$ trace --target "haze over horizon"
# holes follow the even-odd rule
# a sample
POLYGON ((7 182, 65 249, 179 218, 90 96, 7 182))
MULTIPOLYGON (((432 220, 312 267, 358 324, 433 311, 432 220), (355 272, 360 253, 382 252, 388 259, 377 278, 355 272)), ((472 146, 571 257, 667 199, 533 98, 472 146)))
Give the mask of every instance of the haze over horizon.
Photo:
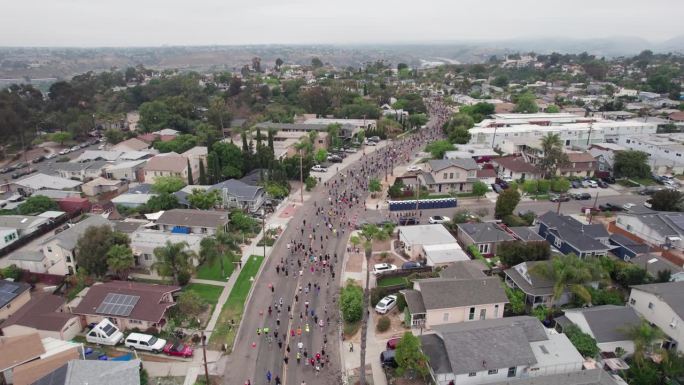
POLYGON ((123 47, 177 45, 321 44, 380 44, 482 41, 498 41, 516 39, 564 38, 579 39, 634 37, 656 43, 684 35, 684 26, 679 22, 684 10, 684 0, 656 0, 634 4, 618 0, 561 2, 549 1, 540 7, 539 1, 531 0, 479 2, 475 0, 451 1, 444 0, 410 1, 372 1, 350 0, 343 3, 315 0, 296 0, 288 2, 265 0, 255 3, 232 4, 218 0, 197 0, 191 3, 179 0, 121 0, 115 5, 87 0, 28 0, 4 4, 0 24, 0 46, 75 47, 123 47))

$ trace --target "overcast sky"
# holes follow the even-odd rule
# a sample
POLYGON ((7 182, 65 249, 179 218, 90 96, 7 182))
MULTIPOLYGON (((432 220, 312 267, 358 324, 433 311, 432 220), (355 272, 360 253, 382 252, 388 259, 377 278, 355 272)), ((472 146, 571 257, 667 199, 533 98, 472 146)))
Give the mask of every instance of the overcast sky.
POLYGON ((319 43, 392 43, 483 39, 490 40, 536 37, 573 37, 578 38, 634 36, 653 41, 660 41, 684 34, 684 24, 680 21, 684 12, 684 0, 419 0, 188 0, 3 0, 0 6, 0 46, 127 46, 319 43))

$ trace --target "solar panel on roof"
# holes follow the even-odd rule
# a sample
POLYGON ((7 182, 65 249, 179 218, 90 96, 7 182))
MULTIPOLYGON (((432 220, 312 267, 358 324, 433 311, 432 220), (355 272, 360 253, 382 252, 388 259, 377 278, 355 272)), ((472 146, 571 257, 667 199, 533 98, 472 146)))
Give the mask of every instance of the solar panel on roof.
POLYGON ((0 292, 3 293, 15 293, 18 289, 19 287, 15 285, 7 284, 0 284, 0 292))
POLYGON ((130 314, 140 298, 139 296, 135 296, 115 293, 108 293, 96 310, 96 313, 103 314, 109 314, 119 316, 128 316, 130 314))

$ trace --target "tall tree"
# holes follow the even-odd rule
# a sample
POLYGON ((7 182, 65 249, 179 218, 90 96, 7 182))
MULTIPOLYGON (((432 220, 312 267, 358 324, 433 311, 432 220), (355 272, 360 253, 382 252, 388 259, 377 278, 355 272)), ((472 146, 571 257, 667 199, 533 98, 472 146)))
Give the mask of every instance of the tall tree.
POLYGON ((199 168, 199 184, 202 185, 207 185, 207 180, 205 168, 204 163, 206 162, 202 159, 200 159, 199 168))
POLYGON ((106 262, 109 269, 111 271, 121 280, 125 280, 128 276, 129 271, 135 266, 135 262, 133 253, 130 247, 126 245, 114 244, 108 249, 106 262))
POLYGON ((418 374, 424 379, 428 377, 430 372, 428 364, 428 359, 421 349, 421 340, 410 332, 405 332, 397 344, 395 358, 398 366, 397 373, 401 376, 408 372, 414 372, 418 374))
POLYGON ((174 284, 185 284, 189 280, 193 265, 192 264, 193 253, 188 250, 188 245, 186 242, 172 243, 168 240, 165 245, 155 248, 153 252, 156 258, 156 262, 152 266, 161 276, 172 277, 174 284))
POLYGON ((625 151, 616 151, 614 154, 614 160, 613 171, 616 177, 641 178, 649 178, 651 175, 651 169, 648 163, 649 154, 641 151, 627 150, 625 151))
POLYGON ((192 168, 189 159, 186 159, 187 163, 188 174, 187 179, 187 185, 193 185, 194 183, 194 181, 192 173, 192 168))
POLYGON ((684 210, 684 193, 676 190, 667 189, 663 189, 654 193, 650 200, 652 210, 663 211, 680 211, 684 210))
POLYGON ((202 258, 203 262, 211 266, 219 262, 221 270, 221 276, 225 277, 224 257, 227 256, 232 263, 236 258, 235 252, 240 251, 238 240, 230 233, 223 231, 219 231, 212 237, 203 238, 200 244, 200 257, 202 258))
POLYGON ((643 363, 647 355, 653 352, 653 346, 656 341, 661 339, 664 337, 664 333, 656 327, 650 325, 650 323, 646 320, 642 320, 640 324, 629 327, 624 330, 629 337, 634 341, 635 348, 634 355, 634 360, 638 363, 643 363))
POLYGON ((495 217, 498 219, 502 219, 508 216, 513 214, 514 211, 521 199, 520 194, 514 187, 510 187, 498 195, 495 206, 495 217))
POLYGON ((587 304, 591 304, 591 292, 587 289, 586 285, 592 282, 605 280, 607 276, 599 260, 594 258, 586 259, 582 259, 573 254, 556 256, 547 263, 539 263, 533 266, 530 271, 531 274, 540 276, 554 282, 553 293, 554 300, 558 300, 565 291, 569 291, 587 304))
POLYGON ((104 225, 100 226, 89 226, 82 235, 78 238, 76 246, 76 261, 79 267, 85 268, 87 272, 97 277, 101 277, 105 275, 108 269, 107 260, 107 255, 110 248, 114 245, 123 245, 128 246, 130 240, 126 234, 114 232, 109 225, 104 225))
POLYGON ((539 162, 539 166, 543 171, 545 178, 550 178, 556 175, 558 169, 567 165, 569 162, 567 154, 563 152, 563 144, 559 134, 555 133, 549 133, 542 138, 541 143, 542 150, 544 155, 539 162))

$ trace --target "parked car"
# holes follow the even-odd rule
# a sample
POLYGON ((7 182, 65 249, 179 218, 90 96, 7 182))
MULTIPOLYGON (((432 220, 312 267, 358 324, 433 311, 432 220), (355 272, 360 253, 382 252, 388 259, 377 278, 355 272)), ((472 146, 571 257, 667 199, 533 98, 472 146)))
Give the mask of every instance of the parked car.
POLYGON ((163 348, 163 352, 168 355, 173 356, 185 357, 186 358, 192 357, 194 351, 193 351, 192 347, 179 342, 174 343, 169 343, 163 348))
POLYGON ((380 314, 385 314, 392 310, 397 304, 397 296, 395 295, 389 295, 380 300, 377 304, 375 308, 375 311, 380 314))
POLYGON ((395 359, 395 350, 388 350, 381 353, 380 358, 381 364, 384 368, 385 366, 394 368, 398 367, 397 363, 395 359))
POLYGON ((420 263, 419 262, 411 261, 407 261, 402 264, 401 268, 405 270, 409 269, 413 269, 422 267, 420 263))
POLYGON ((394 337, 396 338, 392 338, 387 341, 386 346, 387 350, 392 350, 396 349, 397 345, 401 339, 400 337, 394 337))
POLYGON ((605 206, 611 211, 624 211, 624 208, 620 205, 619 205, 612 203, 606 203, 605 206))
POLYGON ((506 182, 506 180, 500 178, 496 178, 495 183, 499 185, 502 189, 507 189, 508 187, 508 182, 506 182))
POLYGON ((105 144, 101 144, 98 146, 98 150, 104 150, 105 146, 105 144))
POLYGON ((112 322, 105 318, 97 324, 92 327, 90 331, 86 335, 86 341, 93 344, 102 345, 114 346, 123 342, 124 338, 124 335, 112 322))
POLYGON ((503 189, 500 185, 495 183, 491 185, 493 190, 498 194, 500 194, 503 190, 503 189))
POLYGON ((368 139, 368 140, 373 142, 377 143, 381 141, 381 138, 378 136, 373 136, 369 138, 368 139))
POLYGON ((428 222, 431 224, 441 224, 449 222, 451 220, 449 217, 443 216, 431 216, 430 218, 429 216, 428 222))
POLYGON ((73 151, 71 152, 79 150, 81 147, 78 145, 74 145, 76 146, 71 147, 70 151, 73 151))
POLYGON ((581 213, 584 213, 582 214, 589 212, 593 214, 601 213, 600 212, 600 210, 594 207, 582 207, 581 209, 581 213))
POLYGON ((334 155, 329 155, 327 158, 328 161, 334 163, 340 163, 344 160, 343 159, 341 156, 333 154, 334 155))
POLYGON ((603 180, 599 180, 595 183, 597 183, 598 187, 603 188, 608 188, 608 184, 604 181, 603 180))
POLYGON ((549 200, 552 202, 566 202, 570 201, 570 197, 566 194, 550 194, 549 196, 549 200))
POLYGON ((401 217, 398 222, 400 226, 404 226, 415 225, 419 223, 418 219, 414 217, 401 217))
POLYGON ((41 155, 32 160, 31 163, 35 163, 33 164, 39 163, 45 160, 46 158, 45 156, 41 155))
POLYGON ((652 195, 656 192, 662 190, 662 188, 658 187, 647 187, 643 189, 638 191, 638 194, 641 195, 652 195))
POLYGON ((411 172, 415 172, 423 170, 417 165, 412 165, 407 168, 407 171, 411 172))
POLYGON ((632 203, 625 203, 622 207, 624 208, 622 209, 628 210, 636 206, 636 204, 632 203))
POLYGON ((367 139, 364 142, 365 145, 372 146, 377 146, 377 143, 373 141, 371 141, 367 139))
POLYGON ((326 172, 327 170, 327 168, 323 166, 319 165, 314 165, 311 169, 311 171, 318 172, 326 172))
POLYGON ((598 187, 598 185, 595 181, 588 179, 583 181, 582 182, 582 187, 589 188, 594 188, 598 187))
POLYGON ((373 267, 373 274, 376 275, 389 271, 393 271, 397 270, 397 266, 392 264, 385 263, 381 263, 379 264, 375 264, 373 267))
POLYGON ((64 149, 59 152, 59 155, 65 155, 69 153, 70 151, 71 153, 70 149, 66 148, 68 149, 64 149))
POLYGON ((55 153, 51 153, 51 154, 46 155, 45 159, 48 160, 55 158, 57 155, 55 153))
POLYGON ((602 178, 603 181, 609 184, 613 184, 617 182, 616 181, 614 177, 606 177, 602 178))
POLYGON ((573 198, 577 200, 590 200, 591 198, 591 194, 587 193, 577 193, 573 195, 573 198))
POLYGON ((358 150, 356 148, 350 147, 348 148, 344 148, 344 150, 343 151, 347 153, 356 153, 358 150))
POLYGON ((148 351, 155 353, 159 353, 162 352, 168 341, 156 337, 151 335, 139 333, 131 333, 126 337, 125 342, 125 346, 132 349, 148 351))
POLYGON ((571 182, 572 189, 573 188, 579 188, 581 187, 581 183, 579 181, 575 180, 571 182))

